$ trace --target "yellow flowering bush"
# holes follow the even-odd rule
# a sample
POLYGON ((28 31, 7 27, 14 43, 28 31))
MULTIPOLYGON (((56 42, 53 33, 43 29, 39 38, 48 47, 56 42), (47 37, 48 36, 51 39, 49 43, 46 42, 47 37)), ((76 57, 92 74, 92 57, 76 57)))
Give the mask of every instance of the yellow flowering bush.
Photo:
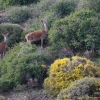
POLYGON ((65 89, 64 89, 61 91, 60 92, 58 95, 56 100, 100 100, 100 94, 100 90, 97 89, 100 89, 100 78, 89 77, 85 77, 85 78, 75 81, 72 85, 65 89), (99 94, 95 94, 98 93, 99 93, 99 94), (97 96, 99 95, 99 97, 97 96))
POLYGON ((44 80, 44 88, 50 93, 54 95, 57 95, 61 90, 66 88, 72 84, 75 80, 78 80, 83 78, 87 76, 90 77, 99 77, 100 75, 100 67, 96 66, 94 62, 90 61, 89 59, 76 56, 74 56, 70 59, 71 58, 66 58, 55 60, 53 64, 52 63, 49 69, 49 73, 48 71, 49 76, 44 80))

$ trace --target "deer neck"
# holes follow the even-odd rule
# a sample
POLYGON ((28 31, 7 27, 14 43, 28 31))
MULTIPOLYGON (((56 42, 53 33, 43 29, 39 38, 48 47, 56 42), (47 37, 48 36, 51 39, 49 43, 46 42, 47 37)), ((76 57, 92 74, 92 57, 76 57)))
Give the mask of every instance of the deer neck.
POLYGON ((7 45, 8 41, 8 37, 4 37, 4 41, 7 45))
POLYGON ((46 34, 48 32, 48 28, 45 22, 44 26, 44 30, 46 31, 46 34))

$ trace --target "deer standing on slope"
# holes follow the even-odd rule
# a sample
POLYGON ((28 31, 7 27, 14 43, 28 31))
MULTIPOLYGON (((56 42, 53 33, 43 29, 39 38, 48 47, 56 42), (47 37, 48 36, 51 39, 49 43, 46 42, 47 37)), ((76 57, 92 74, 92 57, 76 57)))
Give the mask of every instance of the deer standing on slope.
POLYGON ((5 34, 1 34, 4 36, 4 42, 1 42, 0 45, 0 49, 1 59, 3 59, 4 53, 5 55, 7 45, 8 39, 8 37, 9 33, 5 34))
POLYGON ((43 42, 47 35, 48 30, 47 23, 42 20, 41 19, 42 24, 43 22, 44 28, 43 30, 38 30, 33 32, 29 32, 29 33, 25 35, 25 37, 27 41, 27 43, 31 43, 30 44, 34 41, 42 40, 41 41, 41 48, 43 48, 43 42))

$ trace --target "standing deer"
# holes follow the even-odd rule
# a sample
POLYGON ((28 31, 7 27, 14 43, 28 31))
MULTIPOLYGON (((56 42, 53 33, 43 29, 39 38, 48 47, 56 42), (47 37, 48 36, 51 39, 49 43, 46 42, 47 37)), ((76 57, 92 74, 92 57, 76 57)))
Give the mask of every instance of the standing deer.
POLYGON ((4 42, 1 42, 0 45, 0 49, 1 59, 3 59, 4 53, 5 55, 7 45, 8 39, 8 37, 9 33, 5 34, 1 34, 4 36, 4 42))
POLYGON ((25 35, 25 37, 27 41, 27 43, 31 44, 34 40, 35 41, 41 40, 41 48, 43 48, 43 42, 47 35, 48 30, 47 23, 42 20, 41 19, 42 24, 43 22, 44 28, 43 30, 38 30, 33 32, 29 32, 29 33, 25 35))

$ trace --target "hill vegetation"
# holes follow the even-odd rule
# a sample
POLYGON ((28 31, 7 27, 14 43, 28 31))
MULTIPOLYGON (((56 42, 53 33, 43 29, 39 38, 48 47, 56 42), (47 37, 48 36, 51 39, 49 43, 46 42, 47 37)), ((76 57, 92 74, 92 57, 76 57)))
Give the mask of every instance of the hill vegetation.
MULTIPOLYGON (((77 89, 76 85, 82 87, 83 83, 86 85, 80 95, 75 97, 80 100, 87 100, 87 98, 93 98, 89 94, 89 90, 86 95, 82 95, 86 92, 87 86, 89 83, 90 91, 94 83, 95 87, 94 91, 100 84, 97 85, 97 82, 99 82, 100 74, 100 45, 99 47, 100 41, 100 0, 95 0, 97 1, 91 0, 18 0, 18 2, 15 0, 0 0, 0 35, 3 33, 9 33, 9 37, 7 51, 5 55, 3 60, 0 60, 0 92, 3 92, 11 90, 18 90, 22 89, 23 90, 32 87, 44 86, 45 90, 49 90, 47 92, 55 96, 56 94, 58 100, 71 99, 75 93, 73 92, 77 89), (29 32, 38 30, 43 29, 41 22, 41 20, 45 20, 47 22, 48 30, 48 35, 45 40, 43 49, 40 48, 41 42, 39 41, 34 42, 31 44, 27 44, 25 39, 25 35, 29 32), (88 55, 90 50, 94 50, 89 57, 91 58, 84 58, 84 54, 87 50, 88 55), (29 85, 29 79, 32 79, 32 83, 29 85), (92 80, 96 81, 90 84, 92 80), (86 79, 89 81, 85 84, 86 79), (38 84, 34 84, 34 80, 36 83, 38 84), (75 82, 78 81, 78 83, 75 82)), ((1 35, 0 39, 1 43, 3 41, 3 37, 1 35)))

